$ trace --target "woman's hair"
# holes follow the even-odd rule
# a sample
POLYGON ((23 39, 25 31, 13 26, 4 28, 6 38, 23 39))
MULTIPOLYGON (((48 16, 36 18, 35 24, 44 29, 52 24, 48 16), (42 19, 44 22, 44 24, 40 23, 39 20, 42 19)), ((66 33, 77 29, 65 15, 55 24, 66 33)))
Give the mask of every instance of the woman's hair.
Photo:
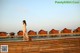
POLYGON ((26 21, 24 20, 23 19, 23 24, 27 25, 26 24, 26 21))

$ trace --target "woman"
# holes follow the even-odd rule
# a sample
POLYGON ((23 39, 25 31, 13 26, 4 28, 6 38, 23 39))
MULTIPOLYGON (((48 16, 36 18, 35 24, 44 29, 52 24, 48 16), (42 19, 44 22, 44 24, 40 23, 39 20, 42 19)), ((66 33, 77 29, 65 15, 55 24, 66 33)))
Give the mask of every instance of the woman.
POLYGON ((27 25, 25 20, 23 20, 23 40, 25 40, 29 41, 29 36, 28 38, 26 27, 27 25))

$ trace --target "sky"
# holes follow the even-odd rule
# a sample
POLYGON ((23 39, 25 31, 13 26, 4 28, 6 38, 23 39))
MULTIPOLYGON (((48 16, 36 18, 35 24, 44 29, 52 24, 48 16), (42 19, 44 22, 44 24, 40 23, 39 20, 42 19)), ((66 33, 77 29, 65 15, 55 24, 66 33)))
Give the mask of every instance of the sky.
MULTIPOLYGON (((52 29, 62 30, 64 28, 72 29, 73 30, 77 28, 78 27, 80 27, 80 3, 78 4, 63 4, 55 3, 55 1, 61 1, 59 0, 0 0, 0 31, 9 32, 7 33, 12 32, 19 32, 17 31, 22 30, 22 21, 25 20, 26 20, 27 24, 27 28, 28 32, 30 30, 39 31, 41 29, 45 29, 43 30, 50 31, 52 29)), ((60 0, 63 1, 67 1, 65 0, 60 0)), ((78 1, 80 0, 76 0, 74 1, 78 1)))

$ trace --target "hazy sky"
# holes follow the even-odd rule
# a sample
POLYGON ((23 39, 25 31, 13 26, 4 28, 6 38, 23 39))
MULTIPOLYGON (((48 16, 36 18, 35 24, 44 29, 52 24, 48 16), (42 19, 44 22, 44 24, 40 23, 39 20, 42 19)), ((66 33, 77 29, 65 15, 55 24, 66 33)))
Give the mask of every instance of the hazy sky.
MULTIPOLYGON (((54 28, 54 29, 61 30, 66 27, 67 28, 72 29, 76 29, 74 28, 80 27, 80 4, 59 4, 55 3, 56 0, 0 0, 0 31, 11 32, 19 32, 17 31, 22 30, 22 21, 25 19, 27 23, 27 28, 29 32, 29 30, 40 31, 38 30, 43 29, 49 31, 54 28)), ((76 0, 78 1, 80 0, 76 0)), ((61 0, 58 0, 59 1, 61 0)), ((63 1, 65 0, 62 0, 63 1)))

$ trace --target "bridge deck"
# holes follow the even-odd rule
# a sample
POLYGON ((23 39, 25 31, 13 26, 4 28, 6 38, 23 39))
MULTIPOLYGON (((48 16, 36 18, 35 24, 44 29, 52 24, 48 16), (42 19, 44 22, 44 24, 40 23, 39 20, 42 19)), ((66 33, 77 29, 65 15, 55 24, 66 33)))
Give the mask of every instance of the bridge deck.
POLYGON ((8 50, 9 48, 8 53, 80 53, 80 38, 78 37, 76 38, 69 38, 61 39, 47 40, 42 40, 28 41, 20 41, 16 42, 12 41, 8 42, 4 41, 6 42, 0 42, 0 45, 8 45, 8 50))

